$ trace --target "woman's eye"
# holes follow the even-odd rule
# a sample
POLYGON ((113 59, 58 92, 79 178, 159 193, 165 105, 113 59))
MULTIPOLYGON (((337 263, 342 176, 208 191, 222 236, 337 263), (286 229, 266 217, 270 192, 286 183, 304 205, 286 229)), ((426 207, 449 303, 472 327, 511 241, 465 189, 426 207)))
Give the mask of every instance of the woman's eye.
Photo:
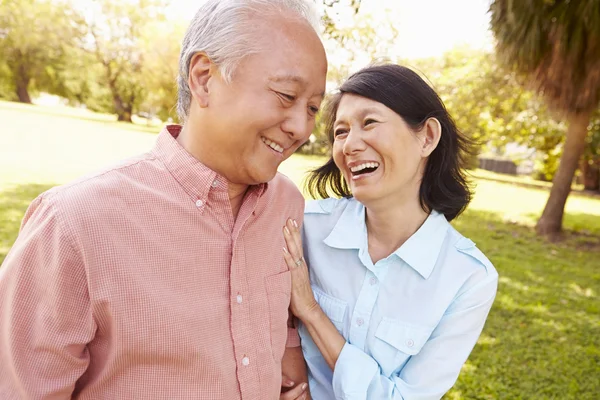
POLYGON ((364 126, 367 126, 373 123, 375 123, 379 122, 373 119, 366 119, 364 122, 364 126))

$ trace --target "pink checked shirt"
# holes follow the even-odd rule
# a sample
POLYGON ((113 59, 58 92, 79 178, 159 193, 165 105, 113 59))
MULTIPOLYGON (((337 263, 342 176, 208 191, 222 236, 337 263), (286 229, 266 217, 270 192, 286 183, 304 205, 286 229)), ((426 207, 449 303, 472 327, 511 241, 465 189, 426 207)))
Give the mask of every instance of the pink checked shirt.
POLYGON ((286 346, 298 346, 297 333, 287 331, 291 279, 282 255, 283 238, 282 231, 287 216, 302 220, 303 198, 292 182, 280 174, 270 183, 249 188, 236 221, 231 212, 226 181, 188 154, 174 139, 181 127, 171 125, 161 132, 154 150, 98 174, 49 191, 37 198, 28 209, 18 238, 0 270, 0 399, 210 399, 277 399, 280 391, 282 356, 286 346))

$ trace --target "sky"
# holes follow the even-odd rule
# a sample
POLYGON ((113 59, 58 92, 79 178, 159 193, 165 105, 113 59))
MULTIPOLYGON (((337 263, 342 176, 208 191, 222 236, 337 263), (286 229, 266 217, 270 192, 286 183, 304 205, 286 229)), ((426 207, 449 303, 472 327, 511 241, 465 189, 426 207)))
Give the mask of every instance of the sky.
MULTIPOLYGON (((466 45, 475 49, 490 48, 492 42, 491 35, 488 29, 489 23, 489 16, 487 12, 489 5, 489 0, 362 0, 360 14, 371 14, 376 21, 385 18, 393 22, 398 34, 390 55, 403 58, 418 58, 434 56, 438 56, 455 47, 466 45)), ((190 20, 203 0, 171 0, 170 13, 172 17, 190 20)), ((342 22, 352 24, 351 16, 341 16, 342 22)))

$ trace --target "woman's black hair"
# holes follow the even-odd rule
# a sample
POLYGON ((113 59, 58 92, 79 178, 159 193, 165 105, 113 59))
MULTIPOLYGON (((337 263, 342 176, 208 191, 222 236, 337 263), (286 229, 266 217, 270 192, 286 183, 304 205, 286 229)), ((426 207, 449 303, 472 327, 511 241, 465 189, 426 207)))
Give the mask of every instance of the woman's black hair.
MULTIPOLYGON (((457 128, 439 96, 418 74, 406 67, 393 64, 366 67, 352 75, 343 83, 338 92, 330 100, 324 111, 325 125, 329 143, 333 144, 333 126, 340 101, 344 94, 353 94, 379 102, 395 112, 415 131, 420 130, 429 118, 436 118, 441 126, 441 137, 438 145, 428 158, 419 193, 421 206, 425 212, 437 211, 445 215, 449 222, 462 213, 471 200, 472 195, 464 169, 467 164, 469 155, 474 154, 474 142, 462 134, 457 128)), ((325 164, 311 172, 306 182, 308 193, 315 198, 328 198, 331 194, 341 197, 351 197, 352 195, 344 178, 331 156, 325 164)))

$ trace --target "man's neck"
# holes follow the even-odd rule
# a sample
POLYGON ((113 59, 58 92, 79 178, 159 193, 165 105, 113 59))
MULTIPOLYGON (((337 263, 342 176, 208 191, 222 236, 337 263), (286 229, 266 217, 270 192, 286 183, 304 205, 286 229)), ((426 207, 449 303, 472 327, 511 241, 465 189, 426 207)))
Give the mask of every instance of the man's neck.
POLYGON ((247 190, 249 186, 245 185, 236 184, 229 182, 228 187, 229 200, 231 205, 234 220, 236 220, 247 190))
MULTIPOLYGON (((191 122, 187 122, 182 128, 181 131, 176 140, 183 148, 195 158, 207 167, 221 175, 226 179, 229 179, 222 171, 219 171, 218 167, 212 163, 210 158, 205 154, 208 146, 203 145, 196 139, 198 135, 193 134, 200 128, 192 126, 191 122)), ((244 197, 249 185, 243 184, 239 184, 228 182, 228 190, 229 198, 234 218, 236 219, 242 204, 244 197)))

